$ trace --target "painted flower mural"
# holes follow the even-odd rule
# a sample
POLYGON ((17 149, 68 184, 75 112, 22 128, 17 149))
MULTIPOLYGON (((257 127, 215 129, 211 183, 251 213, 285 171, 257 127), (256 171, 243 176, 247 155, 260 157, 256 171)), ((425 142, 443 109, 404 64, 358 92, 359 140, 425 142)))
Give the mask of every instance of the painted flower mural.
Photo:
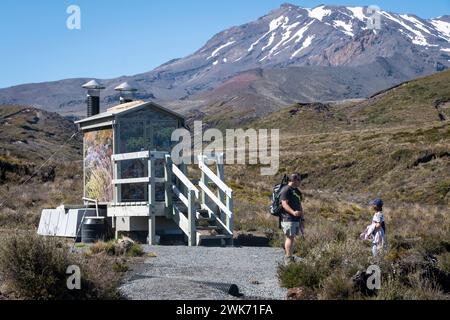
POLYGON ((113 133, 112 129, 105 129, 105 130, 86 132, 84 136, 84 157, 85 179, 85 196, 89 198, 95 199, 101 202, 113 202, 113 187, 112 183, 113 177, 113 172, 111 158, 113 151, 113 133))

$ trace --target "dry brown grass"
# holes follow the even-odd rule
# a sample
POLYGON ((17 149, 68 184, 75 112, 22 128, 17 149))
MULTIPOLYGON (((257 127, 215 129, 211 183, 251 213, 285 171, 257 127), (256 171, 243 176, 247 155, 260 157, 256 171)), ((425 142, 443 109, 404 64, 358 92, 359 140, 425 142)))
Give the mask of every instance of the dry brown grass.
POLYGON ((312 199, 305 204, 307 215, 306 238, 299 241, 296 252, 303 260, 297 264, 287 267, 280 267, 279 273, 281 284, 287 287, 306 287, 314 292, 317 298, 324 299, 450 299, 449 290, 450 273, 448 271, 448 257, 450 250, 450 212, 449 208, 424 207, 416 205, 386 208, 385 213, 387 226, 388 250, 381 258, 375 259, 371 256, 370 244, 359 240, 358 235, 371 220, 372 214, 368 209, 351 203, 345 203, 329 200, 312 199), (366 296, 355 287, 351 278, 359 271, 364 271, 372 264, 378 264, 382 271, 382 289, 373 297, 366 296))

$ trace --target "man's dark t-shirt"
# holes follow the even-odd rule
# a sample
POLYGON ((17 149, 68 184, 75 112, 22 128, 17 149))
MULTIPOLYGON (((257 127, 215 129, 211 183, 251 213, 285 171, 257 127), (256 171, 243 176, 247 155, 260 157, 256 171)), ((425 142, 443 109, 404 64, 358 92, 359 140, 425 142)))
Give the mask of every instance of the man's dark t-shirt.
MULTIPOLYGON (((293 188, 288 185, 284 187, 281 191, 280 196, 280 201, 288 201, 289 206, 295 211, 300 211, 301 209, 302 194, 301 193, 297 188, 293 188)), ((291 215, 284 210, 283 211, 281 215, 283 221, 288 222, 300 222, 302 218, 298 217, 295 217, 291 215)))

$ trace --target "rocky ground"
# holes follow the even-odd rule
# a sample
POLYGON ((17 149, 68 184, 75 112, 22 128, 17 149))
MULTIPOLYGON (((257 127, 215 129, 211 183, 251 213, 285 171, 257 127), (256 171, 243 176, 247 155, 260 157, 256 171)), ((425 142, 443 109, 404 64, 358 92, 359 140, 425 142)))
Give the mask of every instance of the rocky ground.
POLYGON ((162 300, 166 299, 177 300, 189 299, 194 300, 240 299, 285 299, 287 291, 279 286, 277 276, 277 266, 283 259, 283 249, 263 247, 219 248, 197 247, 154 247, 144 246, 145 251, 149 254, 145 261, 134 265, 120 289, 121 293, 128 299, 139 300, 162 300), (228 294, 232 284, 237 286, 240 294, 238 297, 228 294))

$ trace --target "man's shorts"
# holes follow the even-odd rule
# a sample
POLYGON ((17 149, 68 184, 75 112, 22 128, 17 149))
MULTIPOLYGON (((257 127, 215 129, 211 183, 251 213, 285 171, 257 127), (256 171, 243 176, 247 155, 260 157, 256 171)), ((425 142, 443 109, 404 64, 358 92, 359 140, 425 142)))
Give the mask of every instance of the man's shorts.
POLYGON ((300 235, 301 230, 300 227, 300 222, 293 222, 283 221, 282 224, 282 228, 285 235, 289 237, 292 237, 300 235))

